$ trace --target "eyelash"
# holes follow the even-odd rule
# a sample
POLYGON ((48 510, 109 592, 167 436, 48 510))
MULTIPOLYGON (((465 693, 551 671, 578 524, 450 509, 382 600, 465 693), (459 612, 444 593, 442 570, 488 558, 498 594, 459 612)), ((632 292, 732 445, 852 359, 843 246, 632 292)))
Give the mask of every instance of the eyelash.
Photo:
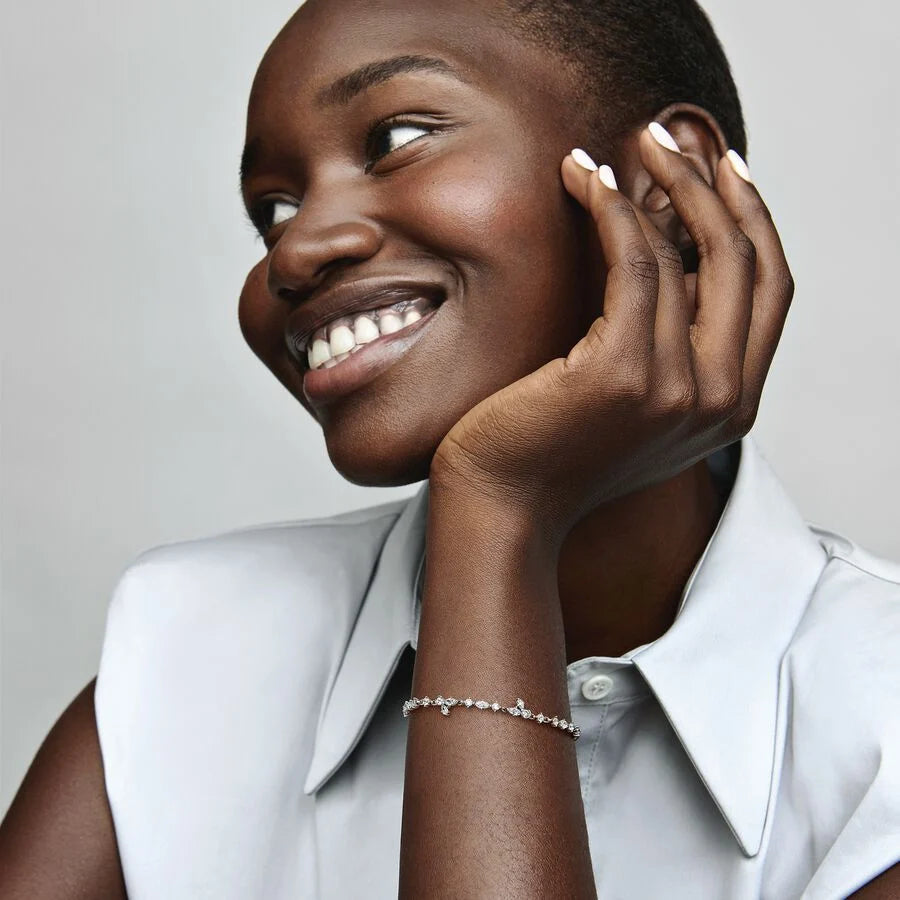
MULTIPOLYGON (((364 171, 368 174, 377 162, 419 140, 439 130, 438 126, 425 124, 408 115, 399 115, 383 120, 378 120, 367 129, 365 143, 367 155, 374 137, 400 127, 411 127, 427 132, 402 143, 399 147, 381 154, 372 161, 371 165, 367 162, 364 171)), ((264 241, 266 234, 263 224, 263 213, 270 205, 280 202, 278 198, 261 201, 248 215, 249 226, 254 233, 256 241, 264 241)))
MULTIPOLYGON (((425 124, 408 115, 400 115, 376 122, 373 126, 368 129, 366 139, 367 152, 374 137, 383 133, 388 133, 394 129, 405 126, 425 131, 430 134, 438 130, 438 126, 425 124)), ((404 142, 401 146, 387 152, 376 158, 375 162, 386 157, 392 153, 402 149, 425 135, 420 135, 404 142)), ((366 172, 371 171, 371 167, 367 165, 366 172)))

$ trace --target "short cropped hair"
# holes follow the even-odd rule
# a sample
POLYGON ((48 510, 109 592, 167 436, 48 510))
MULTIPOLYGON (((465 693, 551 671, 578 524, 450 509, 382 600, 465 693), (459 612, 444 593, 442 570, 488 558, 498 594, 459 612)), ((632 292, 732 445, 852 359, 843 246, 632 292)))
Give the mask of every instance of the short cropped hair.
POLYGON ((505 22, 517 37, 561 56, 572 69, 576 108, 584 111, 597 137, 597 144, 617 149, 620 141, 632 127, 651 118, 667 104, 679 101, 700 105, 716 118, 730 146, 747 159, 747 141, 741 105, 728 60, 705 11, 693 0, 503 0, 505 22))

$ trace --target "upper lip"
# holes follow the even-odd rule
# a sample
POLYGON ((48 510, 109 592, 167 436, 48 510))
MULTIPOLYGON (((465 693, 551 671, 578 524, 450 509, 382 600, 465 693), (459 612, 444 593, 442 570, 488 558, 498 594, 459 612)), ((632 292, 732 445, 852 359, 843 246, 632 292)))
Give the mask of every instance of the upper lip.
POLYGON ((332 319, 342 315, 374 309, 404 300, 425 297, 437 305, 446 298, 446 288, 438 282, 400 276, 383 276, 366 278, 342 283, 322 293, 315 293, 308 299, 302 301, 286 320, 285 335, 289 349, 299 361, 306 362, 306 350, 309 337, 321 326, 332 319))

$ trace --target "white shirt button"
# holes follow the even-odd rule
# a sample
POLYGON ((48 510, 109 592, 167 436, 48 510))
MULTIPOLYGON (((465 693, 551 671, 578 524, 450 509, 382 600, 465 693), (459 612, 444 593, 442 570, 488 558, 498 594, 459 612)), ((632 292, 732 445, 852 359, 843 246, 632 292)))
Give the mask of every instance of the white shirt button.
POLYGON ((583 696, 589 700, 598 700, 602 699, 608 695, 612 689, 613 685, 613 679, 607 675, 599 674, 587 679, 583 682, 581 688, 583 696))

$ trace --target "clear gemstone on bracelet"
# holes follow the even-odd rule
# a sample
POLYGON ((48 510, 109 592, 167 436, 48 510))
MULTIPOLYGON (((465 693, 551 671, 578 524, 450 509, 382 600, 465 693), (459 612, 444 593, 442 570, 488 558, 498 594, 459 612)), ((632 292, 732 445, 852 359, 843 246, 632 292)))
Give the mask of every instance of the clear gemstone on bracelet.
POLYGON ((492 703, 485 700, 474 700, 470 698, 461 701, 451 697, 445 698, 440 694, 433 700, 427 696, 422 698, 412 697, 403 703, 402 714, 407 718, 411 711, 418 707, 431 706, 440 706, 443 715, 448 716, 450 707, 459 704, 470 708, 474 706, 479 709, 490 709, 494 711, 505 711, 512 715, 528 719, 536 719, 540 724, 547 723, 566 731, 576 740, 580 735, 582 730, 575 723, 556 717, 552 718, 542 713, 534 713, 526 707, 523 698, 517 698, 515 707, 504 707, 496 701, 492 703))

